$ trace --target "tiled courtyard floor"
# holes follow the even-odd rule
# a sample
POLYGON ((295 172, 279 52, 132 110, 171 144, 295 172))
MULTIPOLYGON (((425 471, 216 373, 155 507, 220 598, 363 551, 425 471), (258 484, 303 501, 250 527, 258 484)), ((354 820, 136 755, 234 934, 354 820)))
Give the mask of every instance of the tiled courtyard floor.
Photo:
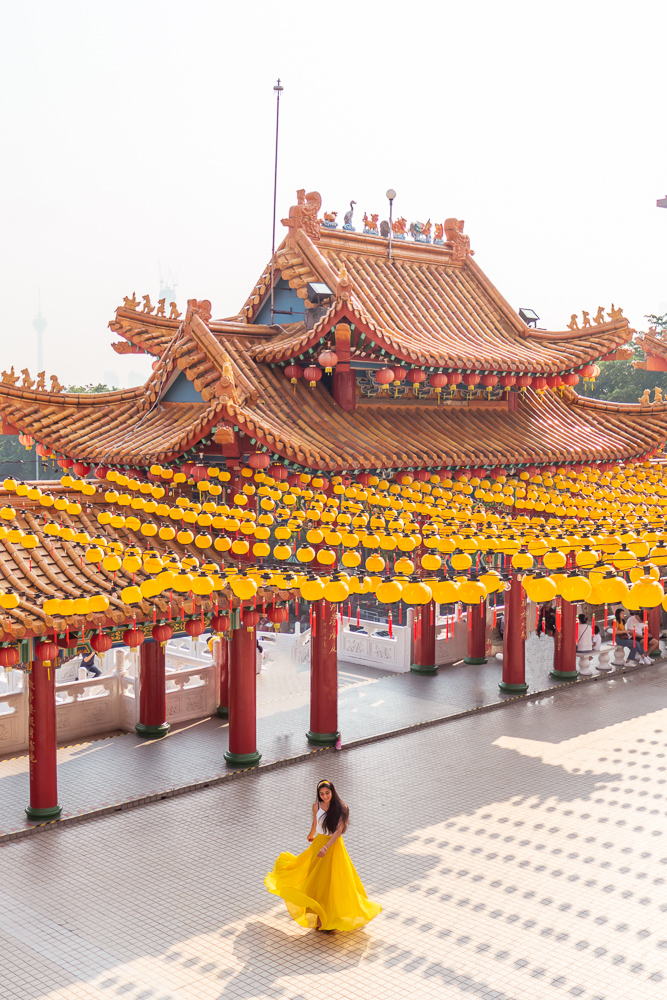
POLYGON ((0 846, 2 878, 3 947, 0 952, 0 999, 45 998, 52 1000, 236 1000, 240 998, 303 1000, 374 998, 537 1000, 577 997, 587 1000, 665 1000, 667 976, 667 669, 658 665, 605 683, 580 685, 534 700, 272 771, 259 771, 238 781, 0 846), (382 903, 383 913, 363 931, 325 936, 299 928, 263 886, 263 877, 280 850, 303 850, 316 780, 332 778, 352 809, 346 843, 370 897, 382 903))
MULTIPOLYGON (((63 807, 62 817, 67 819, 205 782, 218 780, 230 772, 223 758, 228 745, 228 721, 215 717, 176 725, 165 740, 147 741, 130 732, 105 739, 96 738, 59 748, 59 800, 63 807)), ((382 674, 375 670, 343 662, 339 663, 339 727, 345 744, 509 700, 516 696, 500 693, 501 663, 493 657, 485 666, 450 665, 441 668, 435 677, 411 674, 382 674)), ((308 667, 285 661, 268 663, 258 678, 257 746, 262 755, 261 766, 311 753, 322 754, 308 745, 310 676, 308 667)), ((36 825, 28 822, 24 812, 28 799, 28 759, 26 753, 0 759, 0 837, 16 835, 36 825)), ((532 637, 528 642, 526 674, 530 692, 548 692, 559 685, 548 677, 553 657, 553 639, 532 637)), ((621 680, 599 680, 605 690, 621 680)))

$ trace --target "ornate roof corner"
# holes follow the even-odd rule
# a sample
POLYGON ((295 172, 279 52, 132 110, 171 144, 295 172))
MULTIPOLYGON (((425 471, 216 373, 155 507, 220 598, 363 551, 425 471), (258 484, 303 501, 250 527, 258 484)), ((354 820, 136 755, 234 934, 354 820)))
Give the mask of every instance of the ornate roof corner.
POLYGON ((320 232, 321 220, 317 218, 322 202, 321 195, 317 192, 306 193, 305 189, 298 189, 297 194, 297 205, 290 207, 288 217, 280 221, 288 228, 287 245, 288 249, 295 249, 297 232, 301 230, 314 242, 318 242, 320 238, 320 232))
POLYGON ((445 220, 445 235, 447 242, 451 243, 453 248, 452 255, 452 263, 464 263, 469 255, 473 257, 474 253, 470 248, 470 237, 463 234, 464 224, 464 220, 459 220, 455 218, 449 218, 445 220))

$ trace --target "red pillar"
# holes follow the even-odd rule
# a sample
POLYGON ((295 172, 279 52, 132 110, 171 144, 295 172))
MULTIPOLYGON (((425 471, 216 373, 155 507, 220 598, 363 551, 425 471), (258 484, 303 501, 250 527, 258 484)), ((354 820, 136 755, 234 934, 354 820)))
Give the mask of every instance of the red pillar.
POLYGON ((159 738, 167 734, 170 728, 166 719, 165 651, 161 642, 146 640, 139 648, 140 665, 139 688, 139 721, 134 728, 140 736, 151 739, 159 738))
POLYGON ((344 409, 349 412, 354 410, 356 406, 356 379, 354 370, 340 371, 336 368, 333 374, 333 397, 336 403, 344 409))
POLYGON ((649 634, 652 638, 659 639, 661 623, 661 604, 656 607, 648 611, 648 628, 649 634))
POLYGON ((518 574, 512 573, 509 587, 504 593, 503 669, 500 690, 511 692, 527 691, 528 686, 525 679, 525 641, 527 633, 527 612, 525 594, 518 574))
POLYGON ((332 745, 339 739, 337 714, 338 702, 336 616, 336 608, 323 599, 312 603, 313 617, 313 626, 311 631, 310 652, 311 681, 310 730, 306 735, 310 743, 321 745, 332 745))
POLYGON ((257 644, 255 628, 242 625, 233 630, 228 654, 229 684, 228 688, 229 724, 229 748, 225 755, 225 759, 230 766, 254 766, 262 758, 256 748, 256 666, 257 644))
POLYGON ((578 676, 576 655, 577 605, 558 597, 557 604, 561 608, 560 621, 560 629, 556 630, 554 641, 554 664, 550 676, 555 679, 562 680, 576 680, 578 676))
POLYGON ((414 607, 414 641, 413 662, 411 666, 412 671, 419 674, 433 675, 437 673, 437 668, 435 662, 435 637, 436 633, 435 618, 435 603, 432 599, 427 605, 414 607))
POLYGON ((468 634, 467 655, 464 660, 465 663, 474 665, 486 663, 486 612, 487 604, 485 600, 468 607, 468 634))
POLYGON ((213 655, 218 675, 219 691, 219 704, 217 708, 217 715, 223 718, 228 718, 229 692, 229 684, 228 655, 229 645, 227 639, 221 636, 214 641, 213 646, 213 655))
POLYGON ((59 816, 63 808, 58 804, 55 687, 55 665, 33 660, 29 675, 29 758, 30 804, 25 811, 30 820, 49 820, 59 816))
POLYGON ((335 351, 338 357, 338 362, 333 371, 333 398, 340 407, 349 412, 354 410, 356 406, 356 374, 350 367, 351 345, 351 328, 348 323, 342 322, 335 327, 335 351))

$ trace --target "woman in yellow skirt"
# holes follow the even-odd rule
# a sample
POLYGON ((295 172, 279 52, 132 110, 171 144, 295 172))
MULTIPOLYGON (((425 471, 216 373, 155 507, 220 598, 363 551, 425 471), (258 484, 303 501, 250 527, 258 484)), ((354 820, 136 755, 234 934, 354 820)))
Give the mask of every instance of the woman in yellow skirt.
POLYGON ((369 900, 343 842, 342 835, 348 828, 349 810, 339 797, 331 781, 323 780, 318 783, 316 800, 312 807, 313 819, 307 839, 311 844, 299 857, 287 852, 280 854, 273 869, 265 878, 265 885, 270 892, 283 898, 291 916, 301 926, 329 932, 334 930, 351 931, 362 927, 381 912, 381 905, 369 900))

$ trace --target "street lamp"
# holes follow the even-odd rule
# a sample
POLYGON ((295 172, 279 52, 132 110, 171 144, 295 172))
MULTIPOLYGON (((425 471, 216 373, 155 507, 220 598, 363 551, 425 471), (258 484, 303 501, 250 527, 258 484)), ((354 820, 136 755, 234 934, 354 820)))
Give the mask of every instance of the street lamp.
POLYGON ((396 191, 391 188, 386 191, 386 196, 389 201, 389 261, 392 262, 392 246, 393 228, 392 224, 393 218, 393 201, 396 196, 396 191))

